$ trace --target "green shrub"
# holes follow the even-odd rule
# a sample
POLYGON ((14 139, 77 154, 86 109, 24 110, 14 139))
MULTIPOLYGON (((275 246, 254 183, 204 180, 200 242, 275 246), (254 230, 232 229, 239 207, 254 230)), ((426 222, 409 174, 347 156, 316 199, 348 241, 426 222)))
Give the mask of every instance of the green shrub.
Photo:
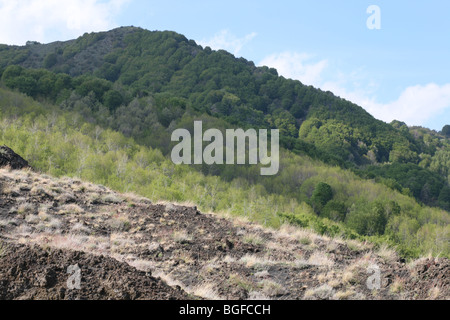
POLYGON ((320 212, 325 205, 333 198, 333 192, 331 186, 325 183, 321 182, 319 183, 318 183, 313 193, 311 198, 311 202, 316 212, 320 212))
POLYGON ((353 205, 350 209, 350 211, 347 216, 346 222, 347 226, 353 229, 358 233, 362 235, 366 235, 370 236, 377 235, 383 235, 384 233, 387 222, 386 214, 385 210, 383 206, 380 202, 375 202, 371 204, 365 204, 353 205))
POLYGON ((341 202, 333 200, 328 202, 322 210, 320 216, 324 218, 328 218, 329 219, 336 222, 344 222, 347 214, 347 208, 345 204, 341 202))

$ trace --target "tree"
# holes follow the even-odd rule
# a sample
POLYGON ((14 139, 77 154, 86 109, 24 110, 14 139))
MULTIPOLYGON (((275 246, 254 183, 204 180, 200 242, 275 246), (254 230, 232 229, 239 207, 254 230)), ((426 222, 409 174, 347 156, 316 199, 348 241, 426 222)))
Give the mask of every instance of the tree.
POLYGON ((107 106, 110 110, 114 110, 118 108, 123 102, 123 98, 121 94, 118 91, 114 90, 110 90, 105 93, 103 98, 105 106, 107 106))
POLYGON ((450 189, 448 186, 444 186, 441 191, 438 200, 439 206, 446 210, 450 210, 450 189))
POLYGON ((442 130, 442 132, 445 136, 450 137, 450 125, 445 125, 442 130))
POLYGON ((316 186, 311 198, 311 202, 316 212, 321 212, 322 208, 333 198, 333 191, 330 185, 329 185, 325 183, 321 182, 316 185, 316 186))
POLYGON ((346 223, 349 227, 353 229, 360 234, 369 236, 378 235, 383 235, 385 231, 387 220, 386 213, 383 205, 379 201, 371 204, 363 204, 353 205, 349 212, 347 216, 346 223))
POLYGON ((51 53, 47 55, 43 62, 43 64, 44 68, 49 69, 54 66, 57 62, 57 55, 55 53, 51 53))
POLYGON ((337 222, 342 222, 345 220, 347 212, 347 208, 344 203, 337 201, 332 200, 327 203, 323 209, 320 216, 337 222))

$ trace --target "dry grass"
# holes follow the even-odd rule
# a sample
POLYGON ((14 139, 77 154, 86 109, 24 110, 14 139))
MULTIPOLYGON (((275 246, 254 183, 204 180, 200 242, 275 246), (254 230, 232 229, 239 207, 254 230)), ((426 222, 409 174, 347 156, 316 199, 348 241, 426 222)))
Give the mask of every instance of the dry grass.
POLYGON ((38 217, 40 221, 45 222, 49 222, 51 220, 52 216, 43 211, 41 211, 38 213, 38 217))
POLYGON ((219 295, 216 290, 214 284, 206 282, 196 286, 192 291, 193 294, 208 300, 215 300, 215 301, 219 300, 223 300, 219 295))
POLYGON ((261 290, 263 294, 269 297, 278 297, 283 295, 287 293, 285 289, 282 285, 271 280, 264 280, 259 283, 259 284, 262 288, 261 290))
POLYGON ((185 244, 190 243, 193 239, 193 237, 185 230, 178 230, 173 233, 173 239, 176 243, 185 244))
POLYGON ((17 237, 17 235, 22 236, 27 236, 31 235, 32 231, 32 228, 29 226, 25 224, 21 224, 21 225, 17 227, 14 231, 14 233, 17 237))
POLYGON ((124 232, 128 232, 131 228, 131 223, 129 219, 127 217, 123 216, 118 216, 120 217, 114 217, 107 221, 107 223, 113 231, 124 232))
POLYGON ((82 223, 77 223, 71 227, 71 232, 76 234, 89 235, 91 232, 90 228, 86 226, 82 223))
POLYGON ((245 243, 255 245, 263 245, 266 241, 266 240, 257 234, 246 234, 248 235, 244 236, 243 241, 245 243))
POLYGON ((23 215, 27 214, 34 213, 35 209, 35 206, 31 203, 30 203, 27 202, 19 204, 19 205, 17 209, 17 213, 23 215))
POLYGON ((34 196, 38 196, 43 197, 51 194, 50 190, 49 190, 45 188, 41 186, 43 185, 34 185, 30 191, 30 194, 34 196))
POLYGON ((332 271, 326 273, 322 273, 317 276, 317 280, 321 283, 327 283, 335 278, 335 273, 332 269, 332 271))
POLYGON ((338 292, 334 294, 333 299, 338 300, 347 300, 354 296, 355 294, 356 293, 352 290, 347 290, 345 291, 338 291, 338 292))
POLYGON ((46 227, 54 231, 57 230, 61 229, 62 225, 62 223, 59 219, 53 218, 51 218, 49 222, 46 225, 46 227))
POLYGON ((84 209, 79 206, 75 204, 68 204, 63 206, 62 206, 58 213, 60 215, 67 215, 76 214, 80 214, 84 213, 84 209))
POLYGON ((334 261, 331 260, 325 253, 317 251, 312 254, 308 260, 309 264, 319 266, 331 267, 334 265, 334 261))
POLYGON ((20 190, 17 186, 13 186, 8 184, 3 187, 2 192, 3 194, 8 195, 18 196, 20 192, 20 190))
POLYGON ((270 277, 270 273, 266 270, 263 271, 262 271, 255 273, 254 277, 255 276, 257 278, 268 278, 270 277))
POLYGON ((239 262, 243 263, 246 267, 251 268, 261 267, 279 264, 283 262, 279 261, 274 261, 265 257, 261 257, 254 255, 247 254, 240 259, 239 262))
POLYGON ((404 279, 397 278, 391 285, 390 288, 390 292, 396 294, 402 293, 404 289, 404 279))
POLYGON ((270 298, 262 293, 262 292, 253 291, 249 293, 249 296, 248 300, 253 301, 265 301, 270 300, 270 298))
POLYGON ((115 194, 111 193, 103 196, 100 198, 104 201, 103 202, 110 204, 119 204, 123 202, 124 201, 123 198, 120 197, 115 194))
POLYGON ((229 264, 237 262, 236 261, 236 259, 228 255, 222 260, 222 262, 227 263, 229 264))
POLYGON ((59 203, 67 203, 72 202, 76 200, 76 198, 72 193, 66 192, 61 192, 60 195, 55 198, 59 203))
POLYGON ((377 251, 377 255, 384 259, 384 261, 388 262, 389 263, 395 262, 398 258, 396 252, 392 249, 388 248, 390 247, 386 245, 384 245, 380 247, 381 248, 377 251))
POLYGON ((232 286, 236 286, 242 288, 246 291, 249 292, 254 290, 255 289, 255 285, 250 281, 249 281, 242 276, 236 273, 233 273, 229 275, 229 281, 232 286))
POLYGON ((334 279, 328 282, 329 287, 330 286, 334 289, 335 289, 341 286, 341 282, 337 279, 334 279))
POLYGON ((342 283, 345 284, 355 284, 356 280, 356 275, 355 270, 354 272, 351 268, 347 270, 342 274, 342 283))
POLYGON ((308 300, 328 300, 332 298, 335 293, 334 289, 330 286, 326 284, 317 288, 311 289, 306 291, 304 297, 304 298, 308 300))
POLYGON ((115 252, 115 253, 119 253, 122 254, 134 249, 136 245, 135 241, 132 239, 128 238, 125 234, 121 233, 114 233, 110 235, 111 246, 111 250, 115 252))
MULTIPOLYGON (((189 201, 183 202, 172 202, 161 200, 155 202, 155 205, 161 205, 166 207, 169 206, 169 208, 174 207, 186 207, 190 208, 197 207, 194 203, 189 201)), ((147 201, 150 201, 146 198, 143 198, 147 201)))
POLYGON ((431 288, 428 293, 428 298, 432 300, 437 300, 440 296, 441 292, 441 288, 440 288, 436 286, 432 288, 431 288))
POLYGON ((283 224, 275 234, 275 238, 280 239, 286 239, 303 244, 307 243, 307 245, 313 244, 317 240, 323 240, 323 237, 320 236, 309 230, 299 228, 288 224, 283 224))
POLYGON ((40 217, 38 215, 30 214, 26 216, 25 219, 26 222, 32 225, 37 224, 41 221, 40 217))
POLYGON ((130 261, 127 263, 134 267, 138 270, 146 272, 150 272, 155 268, 155 264, 152 261, 137 259, 138 260, 130 261))
POLYGON ((356 252, 360 252, 365 250, 369 248, 368 247, 367 245, 362 243, 355 240, 346 240, 347 247, 351 250, 356 252))
POLYGON ((162 280, 167 284, 172 287, 177 287, 177 286, 181 288, 185 291, 189 293, 193 294, 193 290, 190 290, 190 288, 187 288, 183 283, 178 280, 173 279, 171 276, 159 270, 153 270, 152 275, 152 276, 156 278, 160 278, 162 280))

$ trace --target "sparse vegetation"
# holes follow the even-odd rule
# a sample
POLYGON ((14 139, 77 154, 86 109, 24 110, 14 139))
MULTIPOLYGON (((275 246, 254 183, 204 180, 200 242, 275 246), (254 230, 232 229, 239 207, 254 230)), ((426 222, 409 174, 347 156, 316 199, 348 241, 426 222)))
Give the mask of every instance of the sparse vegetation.
POLYGON ((326 284, 319 287, 312 289, 306 291, 304 298, 306 299, 323 300, 327 300, 331 298, 335 293, 334 289, 328 285, 326 284))
POLYGON ((80 205, 74 204, 69 204, 67 205, 62 206, 58 213, 60 215, 81 214, 84 213, 84 209, 79 206, 80 205))
POLYGON ((109 225, 112 230, 117 231, 122 231, 126 232, 130 230, 131 229, 131 225, 130 221, 127 217, 123 216, 118 216, 120 217, 113 217, 113 218, 109 220, 109 225))
POLYGON ((265 296, 272 297, 278 297, 284 295, 286 292, 282 285, 273 281, 269 280, 263 280, 258 284, 262 287, 261 291, 265 296))

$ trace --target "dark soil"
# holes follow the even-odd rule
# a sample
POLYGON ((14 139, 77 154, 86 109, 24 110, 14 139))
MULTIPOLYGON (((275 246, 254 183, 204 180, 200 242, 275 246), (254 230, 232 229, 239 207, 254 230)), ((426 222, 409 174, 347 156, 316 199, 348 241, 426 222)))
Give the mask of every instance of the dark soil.
POLYGON ((26 160, 25 160, 13 151, 13 150, 6 146, 0 146, 0 167, 3 167, 8 166, 16 170, 28 168, 31 168, 26 160))
POLYGON ((141 272, 125 263, 106 257, 90 255, 82 252, 78 252, 0 243, 1 248, 0 269, 0 299, 5 300, 17 299, 50 300, 134 300, 138 299, 153 300, 172 300, 187 299, 189 296, 179 288, 175 289, 170 287, 159 279, 153 278, 149 272, 141 272), (74 288, 73 272, 68 273, 68 267, 77 265, 81 270, 80 289, 74 288))
POLYGON ((0 299, 189 299, 198 296, 207 299, 223 298, 240 300, 253 298, 258 299, 450 299, 450 264, 448 259, 420 259, 408 264, 393 252, 382 252, 372 245, 324 237, 292 227, 284 230, 270 230, 236 218, 224 218, 214 214, 203 214, 194 207, 166 203, 156 204, 139 196, 118 194, 104 187, 69 178, 57 179, 29 171, 14 171, 3 169, 0 173, 0 239, 9 244, 0 265, 0 299), (76 264, 81 268, 82 279, 80 291, 67 289, 67 267, 76 264), (369 276, 368 267, 372 265, 378 266, 380 273, 380 288, 374 289, 367 286, 369 276))

